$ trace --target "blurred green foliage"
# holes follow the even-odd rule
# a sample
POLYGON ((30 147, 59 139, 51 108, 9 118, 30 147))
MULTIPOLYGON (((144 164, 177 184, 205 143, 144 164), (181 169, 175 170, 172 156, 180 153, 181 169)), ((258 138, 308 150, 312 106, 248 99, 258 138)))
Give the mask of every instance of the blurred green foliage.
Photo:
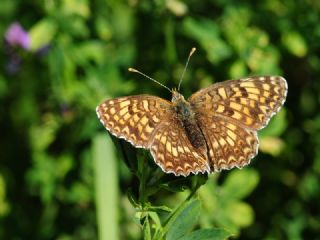
POLYGON ((251 1, 218 0, 196 1, 165 0, 93 1, 86 0, 34 1, 2 0, 0 11, 0 31, 3 38, 12 22, 19 22, 30 35, 30 47, 26 49, 4 43, 1 48, 0 95, 1 132, 0 145, 0 239, 145 239, 166 237, 172 239, 223 239, 231 235, 240 239, 315 239, 320 237, 320 114, 319 110, 320 94, 320 1, 273 0, 251 1), (151 94, 170 99, 170 94, 145 78, 127 72, 128 67, 134 66, 170 87, 176 86, 191 47, 198 47, 182 84, 182 93, 186 96, 199 89, 218 81, 252 75, 282 75, 288 80, 289 92, 285 107, 260 134, 260 153, 246 169, 229 171, 202 177, 177 178, 163 174, 153 162, 148 152, 137 151, 125 143, 114 138, 118 151, 94 114, 96 105, 106 98, 136 94, 151 94))

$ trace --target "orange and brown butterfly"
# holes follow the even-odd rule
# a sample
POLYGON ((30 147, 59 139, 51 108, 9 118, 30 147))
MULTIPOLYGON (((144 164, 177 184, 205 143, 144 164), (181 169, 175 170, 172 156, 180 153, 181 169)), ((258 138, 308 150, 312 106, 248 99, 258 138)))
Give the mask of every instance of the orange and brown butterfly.
MULTIPOLYGON (((286 99, 287 91, 287 83, 285 79, 279 76, 259 76, 226 81, 214 84, 195 93, 186 100, 178 91, 169 89, 172 93, 171 102, 155 96, 145 95, 129 96, 106 100, 96 107, 96 112, 101 122, 108 131, 117 137, 125 139, 138 148, 144 148, 150 150, 154 160, 164 172, 185 176, 191 174, 208 173, 236 167, 241 168, 250 163, 251 159, 257 155, 259 142, 257 135, 257 131, 265 127, 272 116, 278 112, 286 99)), ((155 80, 130 67, 130 71, 137 72, 155 81, 155 80)), ((185 69, 191 56, 195 49, 191 50, 185 69)), ((178 88, 179 89, 183 73, 178 88)))

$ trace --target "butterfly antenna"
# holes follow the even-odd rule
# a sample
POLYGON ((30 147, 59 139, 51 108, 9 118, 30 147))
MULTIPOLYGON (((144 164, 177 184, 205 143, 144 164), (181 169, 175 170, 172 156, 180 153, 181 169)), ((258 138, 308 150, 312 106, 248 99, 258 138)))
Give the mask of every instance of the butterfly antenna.
POLYGON ((197 49, 193 47, 190 52, 186 63, 182 74, 180 80, 179 79, 178 91, 180 90, 180 86, 182 81, 187 68, 191 57, 196 50, 197 49))
POLYGON ((165 88, 172 93, 172 90, 170 89, 166 86, 156 80, 141 72, 133 68, 128 68, 128 71, 137 73, 149 79, 165 88))

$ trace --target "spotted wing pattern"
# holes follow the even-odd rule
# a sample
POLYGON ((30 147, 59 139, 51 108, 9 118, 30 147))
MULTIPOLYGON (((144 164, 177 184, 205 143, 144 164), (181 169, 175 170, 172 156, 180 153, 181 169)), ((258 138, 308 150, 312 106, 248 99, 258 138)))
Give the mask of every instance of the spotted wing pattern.
POLYGON ((154 96, 140 95, 136 96, 130 96, 107 100, 101 103, 96 109, 97 114, 101 122, 107 130, 108 130, 114 135, 120 138, 123 138, 133 144, 135 147, 148 148, 149 144, 156 129, 162 121, 166 121, 172 115, 171 108, 171 102, 165 100, 154 96))
POLYGON ((210 172, 210 169, 206 153, 206 149, 195 149, 190 143, 179 121, 171 103, 163 99, 153 96, 139 95, 106 100, 97 107, 96 111, 101 122, 107 130, 117 137, 125 139, 135 146, 143 148, 150 149, 155 162, 167 173, 171 172, 178 176, 179 175, 187 176, 191 173, 210 172))
POLYGON ((199 91, 192 95, 189 100, 196 113, 198 123, 205 137, 209 150, 209 155, 213 172, 236 167, 242 167, 248 164, 253 157, 257 155, 258 145, 259 144, 256 131, 264 127, 272 116, 278 111, 285 101, 287 90, 287 83, 282 77, 254 77, 245 79, 227 81, 215 84, 199 91))
POLYGON ((287 92, 287 84, 284 78, 277 76, 266 76, 264 77, 253 77, 236 80, 231 80, 218 83, 212 85, 195 93, 189 98, 189 102, 193 105, 196 111, 210 113, 225 119, 230 122, 243 127, 254 130, 258 130, 264 127, 272 116, 279 111, 285 100, 287 92))
POLYGON ((156 163, 161 166, 162 170, 168 173, 170 172, 176 175, 180 175, 187 176, 191 173, 196 174, 200 172, 204 173, 206 172, 210 172, 210 168, 206 148, 197 148, 193 147, 186 135, 184 130, 178 120, 173 114, 171 121, 163 123, 157 130, 154 136, 154 139, 150 147, 151 153, 156 163))
POLYGON ((258 149, 258 140, 256 132, 239 126, 235 124, 229 122, 222 118, 212 116, 208 124, 208 117, 203 117, 199 116, 198 120, 200 125, 206 127, 202 129, 204 135, 209 149, 208 153, 211 161, 211 171, 219 171, 225 169, 227 170, 236 167, 241 168, 249 163, 252 158, 257 155, 258 149))

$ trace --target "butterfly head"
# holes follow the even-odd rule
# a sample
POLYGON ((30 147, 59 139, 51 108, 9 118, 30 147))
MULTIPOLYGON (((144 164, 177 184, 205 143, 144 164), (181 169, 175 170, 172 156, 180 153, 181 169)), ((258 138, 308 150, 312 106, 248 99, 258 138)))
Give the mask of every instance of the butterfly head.
POLYGON ((174 103, 185 102, 184 96, 177 91, 176 89, 172 89, 172 97, 171 102, 174 103))

